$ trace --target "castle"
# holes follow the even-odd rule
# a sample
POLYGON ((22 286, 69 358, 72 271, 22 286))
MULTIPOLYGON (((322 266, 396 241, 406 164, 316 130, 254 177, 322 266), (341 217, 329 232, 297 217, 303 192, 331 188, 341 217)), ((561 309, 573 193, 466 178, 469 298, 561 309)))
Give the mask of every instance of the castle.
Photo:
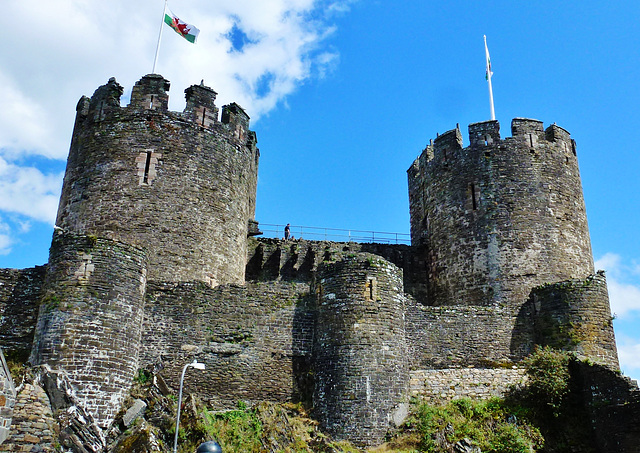
MULTIPOLYGON (((313 407, 313 415, 330 435, 364 446, 380 443, 389 429, 403 422, 411 395, 436 400, 464 396, 480 398, 499 393, 523 378, 517 364, 539 344, 572 351, 612 374, 619 368, 604 274, 594 269, 574 140, 555 123, 545 129, 540 121, 514 118, 510 137, 502 139, 497 120, 469 125, 469 146, 463 148, 461 131, 456 127, 433 140, 408 169, 412 245, 267 239, 260 237, 259 224, 254 220, 259 153, 256 136, 249 128, 249 116, 235 103, 217 109, 215 91, 201 84, 186 88, 186 107, 182 113, 168 111, 169 81, 153 73, 136 82, 127 107, 119 105, 123 89, 113 78, 79 103, 48 265, 27 270, 0 269, 0 346, 8 356, 26 358, 36 369, 69 449, 104 452, 104 435, 121 409, 138 369, 150 370, 177 391, 181 368, 194 359, 206 363, 206 371, 190 373, 184 385, 214 409, 234 408, 238 401, 304 402, 313 407)), ((16 392, 9 383, 4 388, 7 411, 16 392)), ((5 415, 4 434, 11 432, 5 415)))

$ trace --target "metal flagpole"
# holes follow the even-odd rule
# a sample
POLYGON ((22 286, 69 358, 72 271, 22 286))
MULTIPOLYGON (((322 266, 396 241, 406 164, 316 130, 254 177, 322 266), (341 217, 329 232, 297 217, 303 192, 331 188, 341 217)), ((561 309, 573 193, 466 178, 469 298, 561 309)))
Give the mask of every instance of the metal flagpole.
POLYGON ((164 22, 165 14, 166 14, 167 4, 168 0, 165 0, 164 5, 162 17, 157 44, 155 56, 153 65, 152 74, 155 74, 155 70, 158 57, 159 53, 159 49, 160 45, 164 22))
POLYGON ((486 59, 486 77, 488 82, 490 102, 491 116, 491 120, 495 120, 495 116, 493 96, 491 79, 492 75, 490 59, 489 53, 486 40, 486 35, 484 35, 484 40, 486 59))

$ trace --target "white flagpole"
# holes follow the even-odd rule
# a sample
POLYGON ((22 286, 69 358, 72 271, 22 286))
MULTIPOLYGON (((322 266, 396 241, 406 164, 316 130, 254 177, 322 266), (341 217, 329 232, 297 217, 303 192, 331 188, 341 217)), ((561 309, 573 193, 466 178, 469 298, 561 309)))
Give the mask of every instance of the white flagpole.
POLYGON ((486 40, 486 35, 484 35, 484 40, 486 59, 486 76, 488 83, 490 102, 491 120, 495 120, 495 115, 492 88, 491 78, 492 76, 490 58, 486 40))
POLYGON ((167 4, 168 0, 165 0, 164 5, 161 24, 158 38, 155 56, 153 65, 152 74, 155 74, 155 70, 158 57, 159 53, 159 50, 161 39, 164 23, 165 13, 166 15, 167 4))

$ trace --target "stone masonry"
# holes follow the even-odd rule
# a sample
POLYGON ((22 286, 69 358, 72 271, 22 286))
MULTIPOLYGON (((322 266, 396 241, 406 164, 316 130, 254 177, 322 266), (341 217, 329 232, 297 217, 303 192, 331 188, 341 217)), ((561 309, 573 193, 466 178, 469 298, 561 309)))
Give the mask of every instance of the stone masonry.
MULTIPOLYGON (((201 84, 187 88, 184 112, 168 111, 168 80, 151 73, 134 85, 129 106, 119 105, 123 89, 113 78, 79 103, 48 266, 22 270, 0 269, 0 346, 13 361, 35 365, 43 388, 31 387, 24 399, 34 412, 43 403, 57 423, 57 441, 72 451, 108 452, 105 438, 140 367, 152 373, 177 393, 182 366, 197 358, 207 369, 189 371, 184 387, 214 410, 234 409, 238 402, 301 402, 311 408, 321 427, 336 438, 349 440, 362 447, 378 444, 406 417, 408 400, 415 395, 434 402, 462 397, 483 398, 502 394, 509 385, 523 382, 518 363, 538 345, 551 345, 574 352, 601 368, 584 372, 584 381, 604 394, 611 387, 615 402, 591 397, 602 406, 592 412, 594 428, 625 416, 635 418, 637 393, 615 375, 618 365, 604 274, 594 272, 574 140, 565 129, 530 119, 514 118, 510 137, 501 139, 497 120, 469 125, 469 146, 463 147, 459 128, 439 135, 408 169, 412 245, 364 244, 262 239, 254 217, 259 153, 247 114, 235 103, 217 109, 214 90, 201 84)), ((44 452, 50 440, 44 434, 38 446, 30 427, 14 417, 7 442, 44 452)), ((615 445, 628 452, 637 434, 626 428, 616 431, 615 445)), ((598 440, 606 452, 611 439, 598 440)))

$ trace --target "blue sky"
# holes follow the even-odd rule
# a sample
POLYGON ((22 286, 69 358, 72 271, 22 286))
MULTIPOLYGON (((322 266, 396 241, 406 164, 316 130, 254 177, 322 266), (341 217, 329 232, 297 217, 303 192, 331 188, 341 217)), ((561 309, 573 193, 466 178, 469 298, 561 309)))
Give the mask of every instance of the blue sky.
MULTIPOLYGON (((640 4, 636 1, 603 2, 587 0, 519 2, 507 1, 389 2, 357 0, 237 0, 233 2, 173 0, 168 3, 173 13, 202 30, 197 44, 192 45, 165 28, 157 71, 171 81, 170 109, 183 110, 185 88, 202 80, 218 92, 218 105, 236 101, 250 114, 261 152, 256 219, 263 224, 290 224, 304 226, 409 233, 406 170, 431 138, 460 124, 466 142, 467 124, 490 119, 482 35, 486 34, 491 54, 496 115, 501 124, 503 137, 510 135, 510 120, 523 116, 563 126, 576 142, 596 264, 607 271, 616 335, 624 373, 640 379, 640 241, 637 236, 640 213, 640 157, 635 130, 640 121, 640 4)), ((114 76, 125 87, 124 103, 135 81, 152 69, 163 0, 93 2, 85 0, 24 0, 4 5, 4 14, 29 33, 5 26, 0 37, 0 267, 27 267, 46 262, 77 100, 114 76)))

